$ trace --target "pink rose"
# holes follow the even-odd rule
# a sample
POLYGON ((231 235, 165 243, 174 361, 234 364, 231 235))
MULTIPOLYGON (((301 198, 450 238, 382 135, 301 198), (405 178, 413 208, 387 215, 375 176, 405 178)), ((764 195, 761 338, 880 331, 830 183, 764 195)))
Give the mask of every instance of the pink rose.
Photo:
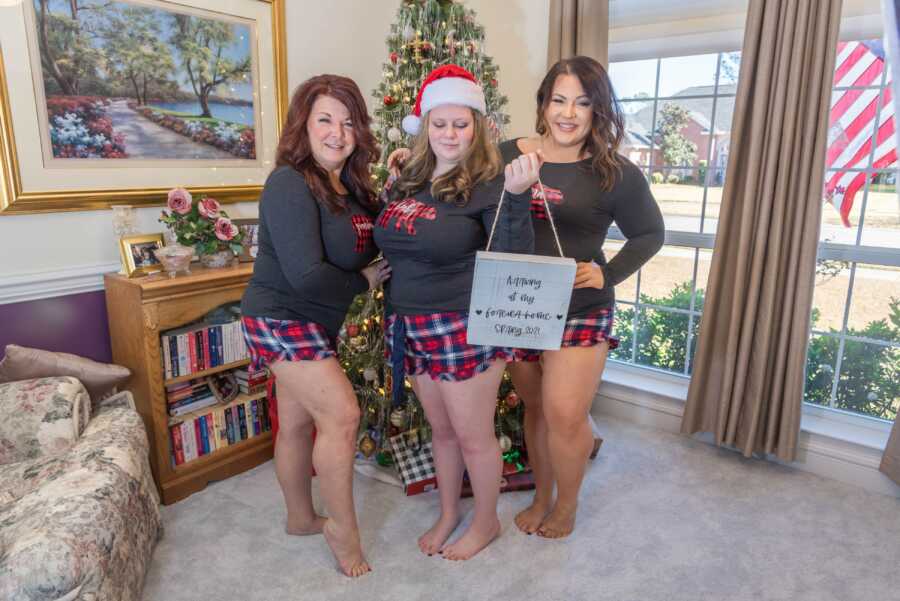
POLYGON ((167 201, 167 205, 170 210, 176 213, 183 215, 190 212, 192 204, 192 196, 188 191, 182 188, 175 188, 169 191, 167 201))
POLYGON ((214 198, 204 198, 200 200, 198 208, 200 215, 209 219, 215 219, 219 217, 220 205, 214 198))
POLYGON ((238 228, 228 218, 220 218, 216 221, 215 228, 215 232, 218 239, 226 242, 232 240, 239 232, 238 228))

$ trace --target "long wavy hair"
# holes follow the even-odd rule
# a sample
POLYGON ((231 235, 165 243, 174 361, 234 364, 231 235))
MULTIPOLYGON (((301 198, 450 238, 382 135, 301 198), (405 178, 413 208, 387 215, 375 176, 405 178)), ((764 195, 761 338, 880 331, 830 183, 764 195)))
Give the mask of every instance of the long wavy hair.
POLYGON ((592 58, 583 55, 560 60, 552 66, 541 83, 537 93, 537 113, 536 132, 542 136, 548 134, 550 130, 544 115, 552 97, 553 88, 558 77, 567 74, 577 77, 590 100, 592 111, 592 125, 581 150, 582 155, 592 157, 591 168, 602 177, 604 191, 610 191, 620 175, 624 159, 618 154, 618 150, 623 141, 625 131, 623 114, 607 72, 601 64, 592 58))
MULTIPOLYGON (((478 184, 488 181, 500 174, 502 170, 502 160, 496 146, 492 141, 486 118, 480 112, 472 110, 474 131, 472 143, 460 161, 453 169, 434 179, 431 186, 431 193, 436 199, 461 206, 465 206, 469 199, 471 189, 478 184)), ((410 156, 405 163, 400 176, 391 188, 389 198, 394 199, 411 196, 423 189, 433 173, 437 163, 436 157, 430 145, 428 134, 430 115, 430 111, 423 116, 419 133, 414 137, 410 156)))
POLYGON ((346 202, 340 198, 330 180, 327 170, 317 163, 312 154, 307 124, 313 104, 320 95, 330 96, 342 103, 347 109, 352 119, 355 142, 355 148, 344 164, 340 178, 342 183, 352 192, 361 203, 372 209, 377 209, 376 195, 370 175, 369 166, 379 157, 379 148, 370 127, 371 120, 362 95, 354 80, 342 76, 325 74, 312 77, 299 86, 293 95, 285 124, 282 130, 276 154, 276 166, 289 165, 303 175, 314 197, 333 214, 340 214, 347 211, 346 202))

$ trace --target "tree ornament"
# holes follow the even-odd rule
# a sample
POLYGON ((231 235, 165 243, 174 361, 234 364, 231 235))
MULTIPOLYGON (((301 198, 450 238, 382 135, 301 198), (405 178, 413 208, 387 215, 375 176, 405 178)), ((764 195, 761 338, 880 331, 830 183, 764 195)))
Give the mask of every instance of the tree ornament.
POLYGON ((498 85, 498 81, 495 79, 491 79, 490 81, 490 85, 492 88, 496 88, 498 85))
POLYGON ((515 391, 512 391, 506 396, 505 401, 506 405, 510 408, 515 408, 519 403, 520 399, 518 395, 515 391))
POLYGON ((404 96, 403 101, 405 104, 409 104, 411 102, 411 98, 408 96, 404 96))
POLYGON ((392 64, 396 64, 398 62, 399 56, 397 52, 396 51, 392 51, 389 56, 390 61, 392 64))
POLYGON ((512 447, 512 441, 509 436, 503 434, 498 439, 498 443, 500 447, 502 453, 508 452, 512 447))
POLYGON ((380 466, 384 467, 388 467, 394 464, 392 455, 389 450, 383 450, 376 455, 376 461, 380 466))
POLYGON ((392 425, 399 428, 404 426, 406 422, 406 412, 402 409, 396 409, 391 412, 390 417, 390 421, 392 425))
POLYGON ((350 338, 358 336, 360 329, 358 324, 347 324, 347 333, 350 338))
POLYGON ((358 447, 360 452, 367 458, 371 457, 371 455, 375 452, 376 448, 375 442, 367 432, 364 436, 360 439, 358 447))
POLYGON ((504 404, 499 404, 499 405, 496 410, 497 415, 503 417, 501 416, 505 416, 509 411, 509 408, 504 404))
POLYGON ((350 339, 350 346, 355 349, 363 349, 366 345, 365 338, 362 336, 357 336, 350 339))
POLYGON ((394 105, 396 103, 396 99, 393 96, 389 95, 385 95, 383 98, 383 103, 385 107, 389 107, 394 105))
POLYGON ((368 382, 374 382, 377 378, 377 370, 372 367, 366 367, 363 372, 364 379, 368 382))
POLYGON ((387 137, 390 142, 395 143, 399 142, 402 138, 402 133, 399 129, 395 127, 391 127, 387 133, 387 137))

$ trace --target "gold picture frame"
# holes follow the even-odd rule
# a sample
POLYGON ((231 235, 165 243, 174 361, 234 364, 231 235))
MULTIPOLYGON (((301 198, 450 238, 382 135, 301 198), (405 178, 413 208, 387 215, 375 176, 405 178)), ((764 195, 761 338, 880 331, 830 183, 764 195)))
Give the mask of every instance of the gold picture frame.
MULTIPOLYGON (((286 117, 288 102, 285 28, 285 0, 114 0, 118 4, 139 6, 198 19, 232 21, 250 32, 249 41, 243 43, 252 57, 249 87, 254 91, 250 109, 257 116, 251 124, 255 151, 247 161, 201 157, 187 161, 161 154, 142 162, 133 156, 92 158, 57 156, 55 148, 48 156, 50 112, 43 72, 36 23, 35 0, 10 3, 0 3, 0 215, 106 209, 117 203, 144 206, 164 204, 167 191, 176 186, 186 187, 194 195, 211 196, 224 203, 257 200, 274 159, 278 136, 286 117)), ((63 94, 54 87, 53 94, 63 94)))
POLYGON ((124 272, 129 278, 149 275, 164 270, 162 265, 153 253, 153 250, 164 247, 164 240, 162 232, 153 234, 143 234, 121 237, 120 242, 120 253, 124 272))

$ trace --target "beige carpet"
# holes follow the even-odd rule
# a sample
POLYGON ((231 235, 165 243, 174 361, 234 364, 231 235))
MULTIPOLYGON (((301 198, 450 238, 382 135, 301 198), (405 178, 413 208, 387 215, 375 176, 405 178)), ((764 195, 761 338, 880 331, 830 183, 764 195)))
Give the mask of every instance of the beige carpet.
POLYGON ((531 493, 502 494, 499 509, 503 530, 501 537, 475 558, 461 564, 419 554, 414 540, 437 517, 438 499, 435 492, 407 499, 398 488, 357 475, 356 495, 364 545, 375 571, 355 582, 338 574, 322 538, 296 538, 283 534, 284 509, 271 462, 200 492, 162 511, 166 532, 155 553, 144 591, 145 601, 264 600, 457 601, 529 600, 702 601, 900 601, 900 499, 879 495, 775 464, 751 460, 701 442, 597 416, 606 442, 586 478, 576 535, 555 542, 521 534, 511 522, 516 512, 527 505, 531 493))

